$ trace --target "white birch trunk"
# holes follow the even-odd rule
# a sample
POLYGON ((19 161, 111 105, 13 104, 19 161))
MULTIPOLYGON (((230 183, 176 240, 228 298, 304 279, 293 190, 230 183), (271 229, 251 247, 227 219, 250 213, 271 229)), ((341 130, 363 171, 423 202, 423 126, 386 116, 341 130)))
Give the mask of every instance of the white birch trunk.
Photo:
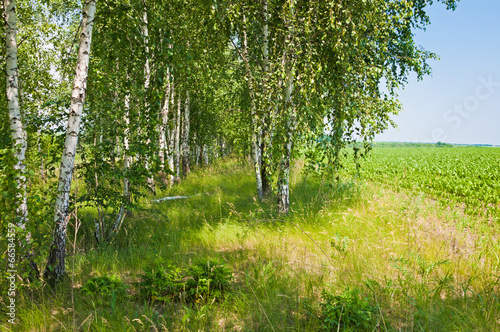
POLYGON ((204 165, 208 165, 209 163, 209 156, 208 147, 205 143, 203 146, 203 161, 204 165))
MULTIPOLYGON (((148 21, 148 17, 147 12, 146 3, 147 2, 143 1, 144 7, 143 20, 142 31, 144 39, 145 45, 146 57, 146 61, 144 67, 144 72, 145 78, 144 89, 147 94, 150 84, 150 74, 149 51, 149 40, 148 21)), ((154 192, 155 192, 154 178, 148 176, 147 183, 149 188, 154 192)), ((145 107, 146 112, 145 116, 149 118, 149 104, 146 98, 145 107)), ((145 162, 145 167, 149 172, 149 157, 150 156, 146 155, 145 162)), ((148 134, 147 145, 149 145, 151 141, 148 134)))
POLYGON ((6 46, 6 87, 8 106, 11 135, 15 157, 17 161, 14 169, 18 172, 16 181, 18 186, 19 191, 18 195, 19 205, 16 210, 17 224, 20 228, 25 229, 28 215, 27 206, 26 181, 25 173, 26 171, 25 156, 27 145, 27 135, 22 122, 22 117, 19 102, 19 88, 17 58, 17 25, 16 4, 15 0, 5 0, 4 5, 5 14, 6 46))
POLYGON ((167 183, 167 179, 165 170, 166 168, 165 152, 166 154, 168 149, 167 142, 167 132, 168 120, 170 105, 171 89, 170 76, 170 72, 167 68, 166 80, 165 95, 165 99, 161 114, 162 120, 160 126, 159 151, 160 165, 162 172, 163 180, 166 185, 167 183))
POLYGON ((285 44, 285 51, 283 55, 283 68, 285 68, 284 98, 285 102, 282 118, 286 120, 285 127, 285 140, 282 154, 279 166, 278 191, 278 197, 277 207, 278 213, 285 214, 289 214, 289 192, 290 188, 289 184, 290 168, 290 164, 293 145, 293 141, 296 124, 296 118, 295 109, 293 105, 292 99, 294 76, 294 65, 292 40, 294 8, 294 0, 291 0, 290 5, 291 14, 292 16, 288 22, 290 34, 286 37, 285 44))
POLYGON ((285 101, 285 115, 287 119, 286 128, 286 140, 284 148, 284 155, 280 161, 278 185, 278 213, 287 214, 289 213, 289 193, 290 185, 289 187, 290 165, 291 155, 293 144, 293 133, 295 129, 295 111, 292 104, 291 98, 293 90, 294 71, 289 65, 286 69, 285 101))
POLYGON ((260 130, 259 125, 259 120, 256 112, 255 97, 253 88, 253 84, 248 55, 247 39, 246 26, 246 18, 247 17, 243 16, 243 22, 244 26, 243 33, 243 60, 245 64, 245 69, 248 85, 250 97, 250 104, 252 124, 252 129, 251 144, 254 168, 256 179, 257 195, 259 199, 263 199, 263 193, 261 171, 261 165, 260 146, 258 140, 260 130))
POLYGON ((189 145, 190 118, 190 100, 189 91, 186 92, 186 97, 184 111, 183 131, 182 140, 182 173, 184 178, 190 173, 189 156, 190 156, 189 145))
POLYGON ((195 165, 198 167, 200 163, 199 164, 200 149, 199 145, 195 145, 194 150, 195 161, 195 165))
MULTIPOLYGON (((174 113, 173 120, 173 125, 169 126, 170 130, 169 137, 169 149, 168 160, 169 170, 171 171, 170 180, 170 185, 173 186, 175 180, 174 171, 175 164, 174 160, 175 156, 175 135, 176 131, 175 128, 176 122, 175 120, 176 118, 174 113)), ((170 105, 173 112, 175 105, 175 87, 174 80, 172 80, 171 87, 171 105, 170 105)))
MULTIPOLYGON (((130 120, 129 116, 130 104, 130 95, 126 94, 124 103, 125 107, 124 121, 125 125, 124 140, 124 160, 123 171, 125 174, 123 180, 123 195, 125 199, 125 203, 122 204, 116 218, 115 222, 112 227, 109 237, 110 238, 114 237, 118 232, 123 222, 126 215, 126 204, 128 204, 130 200, 130 182, 127 175, 131 165, 131 156, 129 156, 129 144, 130 120)), ((97 241, 100 241, 99 237, 97 241)))
MULTIPOLYGON (((129 111, 130 108, 129 101, 130 96, 128 94, 125 99, 125 111, 124 120, 126 125, 124 139, 124 169, 126 173, 129 170, 131 165, 131 157, 129 154, 129 148, 130 150, 129 141, 130 124, 129 111)), ((126 175, 124 178, 124 195, 128 203, 130 199, 130 181, 126 175)))
POLYGON ((176 176, 175 181, 180 181, 180 142, 181 120, 181 102, 180 93, 178 97, 177 113, 176 118, 175 139, 175 164, 176 176))
POLYGON ((149 53, 149 40, 148 21, 147 10, 144 1, 144 7, 143 20, 142 31, 144 39, 145 44, 146 56, 146 60, 144 68, 145 80, 144 86, 146 91, 149 87, 150 83, 150 74, 149 53))
POLYGON ((60 171, 55 208, 53 241, 50 250, 47 265, 45 271, 46 277, 52 282, 59 280, 66 274, 65 269, 66 239, 67 225, 69 218, 68 206, 77 145, 81 119, 86 93, 88 71, 92 32, 96 7, 96 0, 86 0, 84 9, 77 64, 75 72, 75 77, 72 92, 68 124, 60 171))
MULTIPOLYGON (((269 168, 270 166, 266 152, 269 151, 272 143, 270 132, 270 123, 273 116, 271 115, 272 109, 268 103, 267 109, 262 118, 260 134, 260 155, 261 169, 262 189, 264 195, 268 195, 271 190, 271 176, 269 172, 269 168)), ((270 103, 270 96, 268 95, 269 73, 269 46, 268 11, 268 0, 263 0, 263 14, 264 18, 263 33, 263 49, 262 49, 264 68, 264 90, 263 92, 264 98, 268 98, 267 102, 270 103)))
POLYGON ((269 70, 269 56, 268 39, 269 35, 268 22, 268 2, 267 0, 263 0, 263 12, 264 16, 263 35, 263 50, 264 70, 266 74, 267 74, 269 70))

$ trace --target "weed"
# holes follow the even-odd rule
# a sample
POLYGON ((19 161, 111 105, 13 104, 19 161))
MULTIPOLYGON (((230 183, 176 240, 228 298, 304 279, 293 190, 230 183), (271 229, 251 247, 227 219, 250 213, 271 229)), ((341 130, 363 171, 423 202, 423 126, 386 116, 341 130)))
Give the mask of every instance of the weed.
POLYGON ((188 268, 186 284, 186 292, 192 297, 222 297, 224 291, 228 290, 233 280, 232 270, 226 265, 218 260, 210 259, 201 260, 188 268))
POLYGON ((113 308, 118 298, 123 298, 127 296, 127 286, 123 283, 119 277, 115 276, 103 276, 99 277, 93 277, 88 280, 83 286, 81 290, 83 294, 87 295, 92 297, 93 302, 99 306, 106 306, 111 305, 113 308))
POLYGON ((153 269, 149 269, 139 276, 143 279, 138 283, 141 297, 154 302, 167 302, 171 300, 179 300, 189 302, 199 302, 203 299, 212 298, 219 298, 224 296, 224 292, 228 290, 233 280, 232 271, 228 266, 218 260, 210 259, 204 259, 190 266, 184 270, 177 266, 168 263, 164 266, 159 266, 153 269))
POLYGON ((349 241, 349 237, 346 236, 341 238, 339 234, 334 234, 336 235, 332 238, 330 243, 332 248, 337 249, 338 253, 344 256, 347 254, 347 249, 349 241))
POLYGON ((325 289, 322 293, 322 297, 324 301, 321 305, 322 311, 322 327, 328 331, 372 331, 377 322, 375 317, 377 310, 361 292, 358 288, 347 288, 341 295, 334 295, 325 289))

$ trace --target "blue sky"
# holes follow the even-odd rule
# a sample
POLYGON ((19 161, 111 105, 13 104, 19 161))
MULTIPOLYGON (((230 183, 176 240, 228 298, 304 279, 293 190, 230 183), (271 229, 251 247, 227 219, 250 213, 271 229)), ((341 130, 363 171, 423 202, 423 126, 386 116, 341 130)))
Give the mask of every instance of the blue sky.
POLYGON ((460 0, 456 11, 447 11, 442 3, 435 3, 427 9, 432 23, 424 31, 416 31, 415 39, 418 44, 439 55, 441 60, 429 62, 432 68, 432 76, 426 76, 423 80, 418 82, 415 77, 410 77, 409 82, 399 95, 405 111, 393 118, 398 125, 397 129, 391 128, 376 137, 375 141, 435 142, 439 141, 451 143, 472 144, 487 144, 500 145, 500 26, 499 22, 500 0, 460 0))

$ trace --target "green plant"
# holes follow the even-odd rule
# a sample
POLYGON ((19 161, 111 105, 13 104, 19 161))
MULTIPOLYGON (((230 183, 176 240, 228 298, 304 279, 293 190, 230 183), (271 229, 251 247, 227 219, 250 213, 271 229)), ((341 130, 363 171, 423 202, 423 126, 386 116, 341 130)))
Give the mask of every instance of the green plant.
POLYGON ((141 281, 137 285, 139 288, 139 294, 142 299, 154 302, 156 301, 161 302, 165 302, 172 299, 181 299, 183 296, 183 285, 184 283, 182 270, 178 267, 168 264, 165 267, 159 266, 154 268, 150 268, 140 275, 141 281))
POLYGON ((419 299, 426 301, 431 300, 435 300, 439 298, 442 292, 450 288, 453 278, 449 271, 442 276, 440 276, 434 272, 438 267, 443 265, 448 264, 448 260, 442 260, 434 262, 430 262, 417 253, 411 253, 405 257, 391 258, 390 260, 393 266, 401 272, 399 279, 400 285, 405 294, 414 300, 419 299), (436 275, 432 278, 431 278, 434 274, 436 275))
POLYGON ((113 308, 118 298, 127 296, 127 286, 123 283, 119 277, 115 276, 103 276, 101 277, 93 277, 88 280, 87 281, 82 288, 82 293, 88 296, 91 296, 93 301, 98 305, 104 306, 105 305, 111 305, 113 308))
POLYGON ((338 253, 344 256, 347 254, 347 250, 349 242, 349 237, 345 236, 341 238, 339 234, 335 234, 334 238, 333 236, 330 243, 332 248, 337 249, 338 253))
POLYGON ((222 297, 229 287, 233 280, 232 271, 228 266, 218 260, 208 259, 203 259, 183 270, 181 268, 171 264, 150 269, 140 276, 142 280, 138 283, 140 296, 149 301, 165 302, 171 300, 184 300, 188 302, 199 302, 201 299, 222 297))
POLYGON ((363 296, 359 289, 355 288, 347 288, 341 295, 334 295, 330 292, 325 290, 321 293, 324 301, 321 305, 322 311, 322 327, 328 331, 372 331, 376 323, 375 314, 377 310, 369 301, 367 298, 363 296))
POLYGON ((188 278, 186 284, 186 291, 190 296, 197 297, 218 297, 222 296, 224 291, 228 289, 233 279, 232 270, 225 264, 215 259, 203 259, 188 268, 188 278))

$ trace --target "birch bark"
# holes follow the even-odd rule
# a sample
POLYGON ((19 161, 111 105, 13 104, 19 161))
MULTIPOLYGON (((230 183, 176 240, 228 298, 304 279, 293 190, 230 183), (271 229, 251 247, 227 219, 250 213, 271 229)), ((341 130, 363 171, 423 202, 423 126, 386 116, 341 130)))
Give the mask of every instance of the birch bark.
POLYGON ((293 50, 292 39, 293 27, 292 22, 294 14, 294 1, 292 0, 290 4, 290 11, 291 17, 287 23, 289 32, 285 41, 285 47, 283 57, 283 66, 285 69, 285 80, 284 99, 285 103, 282 118, 286 119, 284 130, 285 135, 284 148, 279 165, 279 169, 277 207, 278 213, 283 214, 289 214, 289 192, 290 188, 289 184, 290 168, 290 163, 293 145, 294 133, 296 125, 296 116, 295 109, 293 106, 292 99, 294 76, 293 50))
POLYGON ((189 145, 190 120, 190 98, 189 91, 186 92, 186 97, 184 111, 183 131, 182 142, 182 173, 184 178, 190 173, 189 156, 190 156, 189 145))
POLYGON ((60 279, 66 274, 65 267, 66 241, 67 225, 69 218, 68 206, 77 144, 80 127, 81 118, 86 94, 87 80, 93 23, 96 7, 96 0, 86 0, 83 13, 82 30, 80 37, 80 42, 74 82, 72 92, 68 124, 63 154, 61 163, 55 207, 53 241, 49 253, 47 265, 45 271, 46 278, 52 283, 60 279))
POLYGON ((14 168, 18 173, 16 181, 18 186, 19 191, 18 198, 20 203, 16 210, 17 225, 25 230, 28 214, 27 205, 26 182, 25 171, 26 173, 25 156, 27 144, 27 136, 22 121, 22 117, 19 102, 19 88, 17 58, 17 25, 16 4, 16 0, 5 0, 4 4, 5 16, 6 42, 6 87, 11 135, 15 157, 17 162, 14 168))
POLYGON ((123 194, 126 201, 122 204, 118 213, 114 224, 113 225, 108 239, 110 239, 116 235, 120 229, 126 215, 126 204, 130 202, 130 182, 128 176, 128 172, 130 168, 131 164, 131 157, 129 154, 129 143, 130 121, 129 115, 130 107, 130 95, 126 94, 124 103, 125 107, 124 121, 125 125, 124 140, 124 159, 123 172, 124 170, 123 187, 124 185, 123 194))
MULTIPOLYGON (((174 173, 175 161, 175 132, 176 134, 175 125, 175 118, 176 120, 175 113, 172 119, 173 124, 169 126, 170 130, 169 137, 169 151, 168 158, 169 170, 172 172, 170 176, 170 185, 173 186, 175 179, 174 173)), ((171 98, 170 100, 171 104, 170 106, 173 112, 174 111, 175 103, 175 91, 174 76, 171 85, 171 98)))
POLYGON ((160 163, 162 174, 163 179, 165 186, 167 183, 167 178, 165 170, 166 166, 165 155, 168 149, 167 142, 167 132, 168 120, 170 105, 171 90, 170 75, 170 71, 167 67, 166 81, 165 94, 165 99, 161 114, 162 118, 160 125, 159 153, 160 163))
POLYGON ((250 97, 250 104, 252 123, 252 129, 251 144, 254 167, 255 175, 256 179, 257 195, 259 199, 263 199, 263 193, 261 173, 261 162, 260 147, 258 142, 259 132, 258 124, 259 120, 257 115, 255 101, 255 96, 253 88, 253 82, 250 67, 248 55, 247 37, 246 28, 246 18, 244 14, 243 19, 243 23, 244 27, 243 32, 243 60, 245 64, 245 69, 248 85, 250 97))
POLYGON ((267 154, 268 148, 272 143, 270 132, 270 122, 272 118, 269 96, 268 97, 269 71, 269 47, 268 10, 268 0, 263 0, 263 11, 264 21, 262 37, 263 37, 263 45, 262 49, 264 69, 264 90, 263 94, 264 98, 268 98, 267 103, 263 103, 267 105, 267 111, 262 117, 262 129, 260 132, 260 151, 261 171, 262 187, 263 195, 268 195, 271 190, 271 176, 269 170, 269 162, 267 154))
POLYGON ((203 146, 203 161, 204 165, 208 165, 209 163, 209 152, 208 150, 209 148, 210 147, 205 144, 203 146))
POLYGON ((178 101, 176 118, 175 139, 175 162, 176 176, 175 180, 176 182, 180 181, 180 142, 181 120, 181 100, 180 95, 179 93, 178 101))
MULTIPOLYGON (((144 67, 144 72, 145 78, 144 89, 147 94, 150 84, 150 71, 149 52, 150 54, 149 45, 149 40, 148 19, 147 8, 145 0, 143 1, 144 7, 143 20, 142 31, 145 43, 146 59, 144 67)), ((153 177, 149 176, 147 180, 148 187, 155 193, 155 188, 154 181, 153 177)), ((146 97, 145 107, 146 117, 149 117, 149 104, 146 97)), ((145 165, 146 171, 147 169, 149 173, 149 157, 146 153, 145 165)), ((149 146, 151 141, 150 138, 147 138, 147 145, 149 146)))
POLYGON ((278 213, 285 214, 289 214, 289 191, 290 187, 289 185, 290 165, 291 155, 293 144, 293 133, 295 129, 296 115, 291 100, 293 90, 294 70, 288 65, 286 69, 285 101, 285 115, 287 118, 286 127, 286 134, 284 148, 284 156, 281 157, 279 168, 278 191, 278 200, 277 204, 278 208, 278 213))

